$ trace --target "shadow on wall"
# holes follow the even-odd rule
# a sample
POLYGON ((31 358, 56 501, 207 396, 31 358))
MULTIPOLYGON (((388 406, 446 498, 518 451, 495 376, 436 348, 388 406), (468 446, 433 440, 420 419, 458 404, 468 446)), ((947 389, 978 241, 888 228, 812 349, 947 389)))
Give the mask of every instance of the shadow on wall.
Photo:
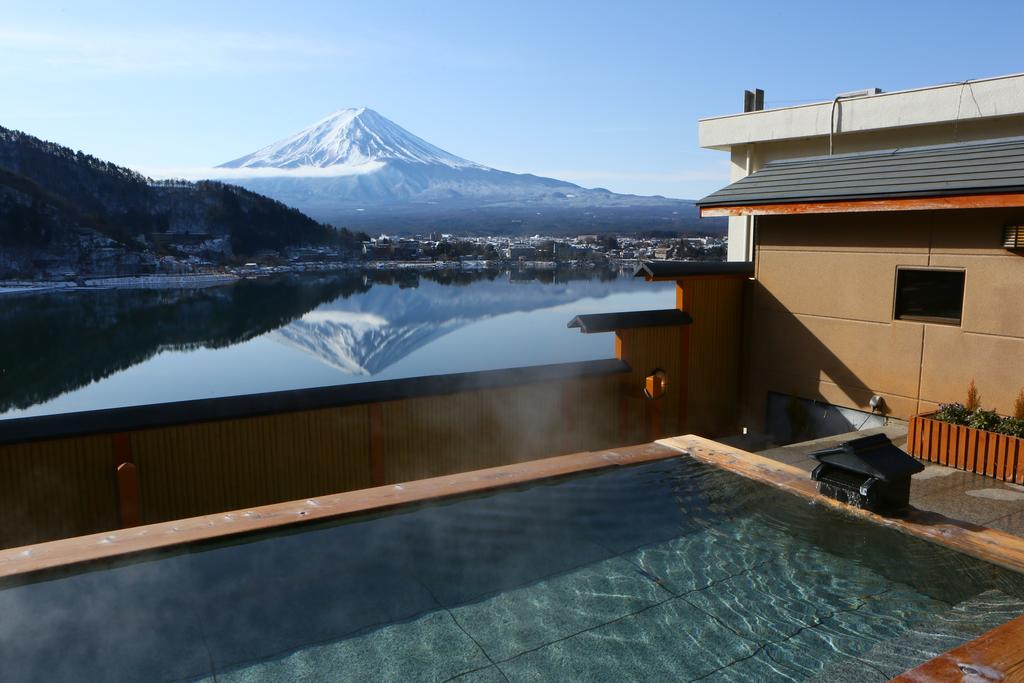
MULTIPOLYGON (((780 444, 812 439, 885 424, 891 411, 884 395, 874 389, 810 328, 796 315, 789 311, 757 280, 753 285, 749 352, 746 362, 742 413, 743 423, 770 434, 780 444), (884 399, 878 409, 871 409, 870 401, 877 393, 884 399)), ((873 363, 884 363, 887 350, 882 347, 867 347, 856 350, 861 355, 858 365, 869 366, 873 363)))
POLYGON ((783 445, 856 431, 886 426, 888 420, 884 415, 833 405, 826 402, 800 398, 794 395, 787 395, 769 391, 766 400, 766 417, 765 430, 775 444, 783 445))

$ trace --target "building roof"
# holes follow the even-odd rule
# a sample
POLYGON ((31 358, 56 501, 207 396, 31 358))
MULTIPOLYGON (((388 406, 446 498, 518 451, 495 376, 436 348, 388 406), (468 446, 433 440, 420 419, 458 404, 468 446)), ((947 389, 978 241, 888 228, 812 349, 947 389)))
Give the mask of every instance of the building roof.
POLYGON ((624 329, 651 327, 688 325, 692 323, 692 319, 689 314, 677 309, 663 309, 658 310, 578 315, 568 323, 567 328, 578 328, 585 334, 606 332, 624 329))
POLYGON ((687 261, 644 261, 633 275, 637 277, 644 277, 650 280, 676 280, 688 277, 710 276, 715 277, 752 277, 754 273, 753 262, 709 262, 687 261))
POLYGON ((982 142, 975 142, 775 161, 697 202, 700 208, 797 203, 1015 193, 1024 192, 1024 137, 982 142))

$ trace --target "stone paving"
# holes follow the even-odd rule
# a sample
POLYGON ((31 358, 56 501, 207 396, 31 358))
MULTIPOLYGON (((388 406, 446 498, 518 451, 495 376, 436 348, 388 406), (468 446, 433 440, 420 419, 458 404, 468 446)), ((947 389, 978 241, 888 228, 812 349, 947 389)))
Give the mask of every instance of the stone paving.
MULTIPOLYGON (((1024 537, 1024 486, 1001 482, 991 478, 927 462, 926 469, 912 478, 910 503, 918 509, 936 512, 951 518, 997 529, 1024 537)), ((906 448, 907 432, 906 422, 894 422, 889 426, 833 436, 760 451, 760 455, 804 469, 809 473, 817 464, 807 454, 853 438, 884 432, 900 448, 906 448)))

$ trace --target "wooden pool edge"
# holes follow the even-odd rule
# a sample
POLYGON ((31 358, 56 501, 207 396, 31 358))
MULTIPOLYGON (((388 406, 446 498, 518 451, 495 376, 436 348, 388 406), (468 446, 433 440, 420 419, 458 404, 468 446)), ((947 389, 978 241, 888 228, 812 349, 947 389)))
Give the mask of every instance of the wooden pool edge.
POLYGON ((901 683, 985 683, 991 681, 1020 681, 1024 679, 1024 615, 1007 622, 984 634, 895 677, 891 681, 901 683))
POLYGON ((900 517, 887 517, 853 507, 818 493, 815 484, 804 470, 762 456, 737 449, 695 435, 688 435, 657 440, 655 444, 674 449, 695 459, 792 493, 858 518, 913 536, 948 547, 957 551, 1016 572, 1024 573, 1024 538, 998 530, 946 517, 940 514, 911 508, 910 512, 900 517))
POLYGON ((1011 534, 956 520, 934 513, 916 510, 901 518, 888 518, 850 507, 819 494, 804 470, 694 435, 685 435, 627 447, 565 455, 432 478, 170 521, 0 550, 0 579, 47 569, 134 554, 196 542, 396 508, 405 505, 519 485, 548 478, 687 455, 695 459, 827 505, 841 511, 936 543, 1024 574, 1024 539, 1011 534))
POLYGON ((399 507, 530 483, 540 480, 614 467, 679 457, 679 450, 651 443, 620 448, 571 454, 455 474, 268 505, 128 528, 0 550, 0 580, 51 570, 134 556, 189 544, 320 521, 336 520, 355 515, 386 511, 399 507))
MULTIPOLYGON (((688 435, 658 440, 657 444, 675 449, 698 460, 820 503, 840 511, 955 550, 1014 571, 1024 572, 1024 539, 1005 532, 947 518, 936 513, 913 509, 903 518, 890 518, 854 508, 820 494, 806 472, 796 467, 696 436, 688 435)), ((953 682, 1024 681, 1024 615, 1007 622, 892 679, 900 683, 953 682)))

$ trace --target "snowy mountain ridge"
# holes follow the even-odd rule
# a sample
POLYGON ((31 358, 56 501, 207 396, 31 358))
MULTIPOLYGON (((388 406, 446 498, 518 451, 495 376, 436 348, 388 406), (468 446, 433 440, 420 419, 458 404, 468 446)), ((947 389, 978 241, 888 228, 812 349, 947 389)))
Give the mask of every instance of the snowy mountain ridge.
MULTIPOLYGON (((364 107, 339 110, 292 135, 210 170, 218 178, 283 202, 318 220, 355 229, 413 232, 432 230, 559 234, 591 232, 646 230, 679 231, 696 228, 697 213, 692 201, 662 197, 619 194, 601 188, 587 189, 570 182, 530 174, 510 173, 461 158, 425 141, 371 109, 364 107)), ((713 218, 703 224, 714 230, 713 218)))
POLYGON ((299 170, 306 168, 350 167, 356 169, 369 165, 379 167, 383 164, 397 161, 445 166, 451 168, 488 168, 449 153, 429 143, 367 107, 341 109, 314 123, 300 132, 240 158, 221 164, 218 168, 270 168, 299 170))

